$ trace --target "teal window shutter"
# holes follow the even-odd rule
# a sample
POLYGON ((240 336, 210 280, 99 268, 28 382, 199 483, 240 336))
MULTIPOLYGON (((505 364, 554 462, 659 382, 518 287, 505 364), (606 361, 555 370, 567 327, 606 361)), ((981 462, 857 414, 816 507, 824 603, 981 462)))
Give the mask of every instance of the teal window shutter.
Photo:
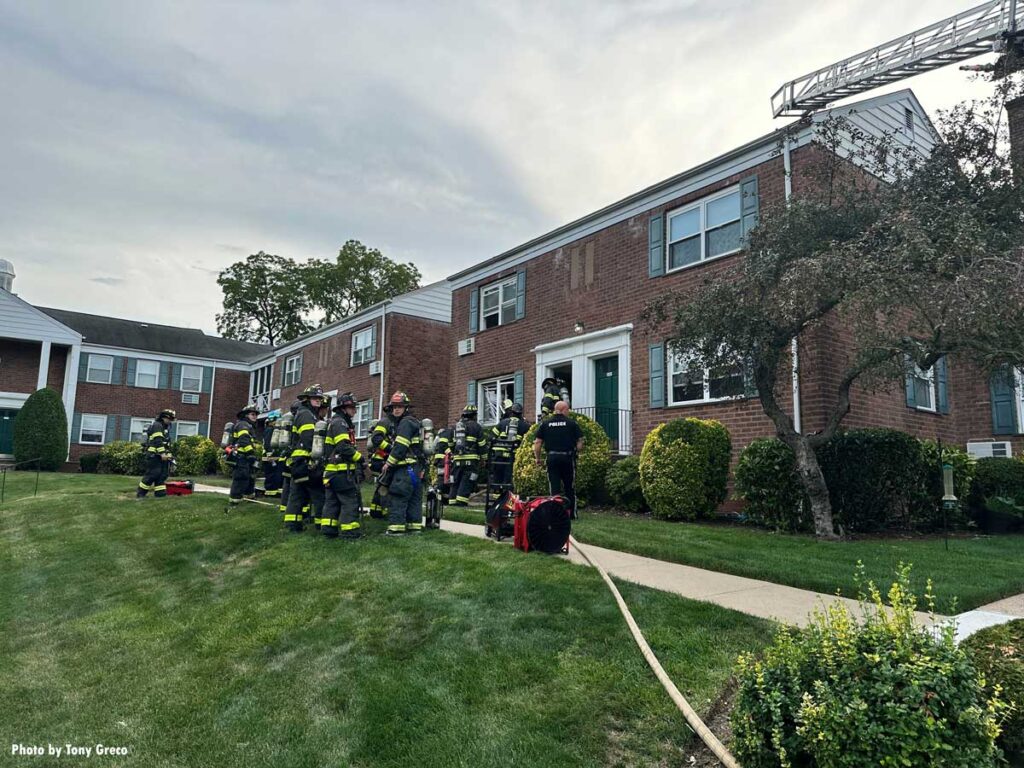
POLYGON ((661 213, 650 218, 649 223, 649 278, 663 275, 665 271, 664 232, 664 217, 661 213))
POLYGON ((177 421, 171 423, 169 430, 169 441, 172 442, 176 440, 177 436, 177 421))
POLYGON ((937 408, 940 413, 947 414, 950 412, 948 396, 948 371, 947 358, 944 356, 937 360, 933 367, 936 385, 937 397, 937 408))
POLYGON ((137 360, 133 358, 129 358, 127 361, 126 384, 133 387, 135 386, 135 380, 137 364, 137 360))
POLYGON ((364 358, 368 361, 377 359, 376 353, 377 335, 377 325, 376 320, 371 327, 371 344, 369 352, 364 358))
POLYGON ((477 384, 476 380, 470 380, 467 385, 467 405, 477 405, 477 384))
POLYGON ((111 383, 113 385, 121 385, 123 382, 123 372, 126 358, 118 356, 113 358, 112 364, 111 383))
POLYGON ((199 421, 198 433, 203 436, 209 437, 209 421, 199 421))
POLYGON ((759 201, 758 180, 757 176, 752 176, 740 182, 741 198, 741 225, 742 237, 746 243, 750 232, 757 224, 759 215, 759 201))
POLYGON ((84 381, 86 380, 88 365, 89 353, 82 352, 80 356, 78 375, 78 381, 84 381))
POLYGON ((470 297, 470 334, 477 333, 479 330, 479 302, 480 294, 479 289, 474 288, 471 292, 470 297))
POLYGON ((119 430, 119 435, 118 440, 127 441, 131 439, 131 425, 132 417, 128 415, 120 415, 119 430))
POLYGON ((170 366, 169 385, 170 389, 181 390, 181 381, 182 365, 173 363, 170 366))
POLYGON ((904 363, 906 371, 905 378, 905 399, 907 407, 916 408, 916 396, 914 370, 914 365, 907 355, 904 363))
POLYGON ((106 420, 105 443, 113 442, 116 438, 118 418, 116 415, 107 415, 106 420))
POLYGON ((71 443, 78 443, 80 439, 80 431, 82 414, 79 412, 74 412, 71 425, 71 443))
POLYGON ((514 402, 521 404, 524 404, 523 400, 524 396, 524 371, 520 370, 515 372, 514 377, 514 402))
POLYGON ((516 309, 515 316, 517 320, 524 318, 525 314, 526 269, 518 271, 517 276, 516 309))
POLYGON ((993 434, 1017 434, 1020 426, 1017 422, 1017 416, 1016 391, 1013 370, 1005 365, 1003 368, 993 373, 989 381, 991 399, 993 430, 993 434))
POLYGON ((665 343, 649 344, 650 404, 650 408, 663 408, 665 404, 666 387, 665 372, 665 343))
POLYGON ((208 366, 203 367, 202 380, 202 386, 201 388, 203 393, 210 393, 212 386, 213 367, 208 366))
POLYGON ((163 389, 167 389, 171 387, 171 377, 170 373, 171 367, 171 363, 160 362, 159 367, 158 388, 163 389))

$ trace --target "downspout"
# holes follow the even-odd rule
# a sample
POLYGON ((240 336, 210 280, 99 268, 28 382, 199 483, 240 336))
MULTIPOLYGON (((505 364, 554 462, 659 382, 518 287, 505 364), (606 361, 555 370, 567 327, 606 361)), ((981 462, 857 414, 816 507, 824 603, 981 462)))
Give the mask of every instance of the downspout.
POLYGON ((207 427, 208 431, 207 438, 211 437, 213 427, 212 422, 212 415, 214 399, 217 366, 215 361, 212 367, 211 381, 210 398, 208 413, 207 427))
POLYGON ((380 318, 381 323, 380 344, 380 379, 378 403, 378 419, 383 418, 383 404, 385 387, 386 347, 386 312, 388 303, 386 300, 382 306, 380 318))
MULTIPOLYGON (((799 357, 797 336, 791 339, 792 381, 793 419, 794 428, 797 433, 802 433, 801 395, 799 373, 799 357)), ((784 187, 785 199, 788 204, 792 196, 792 168, 790 148, 790 138, 787 132, 783 140, 784 180, 784 187)))

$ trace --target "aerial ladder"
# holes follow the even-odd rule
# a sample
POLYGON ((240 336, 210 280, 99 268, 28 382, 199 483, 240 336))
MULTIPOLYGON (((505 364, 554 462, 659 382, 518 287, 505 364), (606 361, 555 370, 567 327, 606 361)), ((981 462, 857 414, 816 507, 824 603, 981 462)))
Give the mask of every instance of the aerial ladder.
MULTIPOLYGON (((1003 55, 1000 61, 1005 61, 1007 54, 1020 58, 1024 36, 1024 0, 991 0, 985 3, 822 68, 784 84, 771 98, 774 117, 801 115, 823 108, 835 101, 913 76, 984 54, 995 52, 1003 55)), ((998 65, 982 65, 961 68, 994 71, 998 65)))

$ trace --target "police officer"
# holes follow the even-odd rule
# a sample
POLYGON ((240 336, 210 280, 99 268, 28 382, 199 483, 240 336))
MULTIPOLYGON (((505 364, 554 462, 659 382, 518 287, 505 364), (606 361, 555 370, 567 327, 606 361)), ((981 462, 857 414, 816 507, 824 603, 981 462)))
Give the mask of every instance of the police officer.
POLYGON ((394 440, 382 476, 382 484, 387 488, 388 510, 388 526, 385 534, 392 535, 422 532, 422 485, 425 466, 421 437, 421 424, 411 413, 411 400, 403 391, 393 393, 389 403, 389 411, 394 427, 394 440))
POLYGON ((542 381, 541 387, 543 391, 543 395, 541 403, 541 409, 542 417, 553 415, 555 403, 561 400, 561 387, 562 383, 557 379, 553 377, 548 377, 542 381))
POLYGON ((478 476, 481 451, 486 448, 486 440, 484 432, 477 420, 478 407, 469 403, 463 410, 462 417, 453 430, 452 447, 452 464, 454 468, 452 480, 452 495, 451 506, 467 506, 470 495, 475 488, 478 476))
POLYGON ((145 466, 144 474, 139 483, 136 498, 144 498, 150 490, 154 492, 154 497, 161 498, 166 496, 166 480, 169 474, 172 457, 169 451, 169 427, 176 418, 176 412, 171 409, 164 409, 158 415, 157 419, 146 429, 144 442, 145 466))
POLYGON ((322 474, 317 462, 311 457, 318 412, 324 401, 323 389, 317 384, 305 389, 299 396, 300 406, 295 415, 292 427, 292 448, 290 453, 291 487, 283 520, 288 530, 301 533, 311 508, 313 517, 319 520, 324 501, 322 474))
MULTIPOLYGON (((289 434, 288 445, 282 449, 282 457, 283 461, 282 470, 283 482, 279 510, 282 516, 285 514, 291 487, 291 451, 294 441, 294 436, 289 427, 289 434)), ((294 400, 290 408, 293 425, 295 415, 301 406, 300 400, 294 400)))
POLYGON ((532 425, 528 420, 522 418, 523 410, 522 404, 506 400, 507 405, 503 417, 491 430, 492 437, 491 468, 492 485, 511 487, 515 454, 525 435, 532 425))
POLYGON ((378 479, 369 506, 370 516, 376 518, 383 518, 385 514, 384 503, 380 494, 380 476, 384 469, 394 438, 394 423, 390 414, 391 403, 384 406, 385 415, 372 427, 367 443, 367 451, 370 455, 370 470, 378 479))
POLYGON ((271 442, 273 437, 279 412, 275 411, 268 415, 263 432, 262 439, 264 451, 262 459, 264 478, 264 496, 272 498, 281 497, 284 478, 284 460, 278 457, 271 446, 271 442))
POLYGON ((335 415, 328 426, 325 441, 324 491, 325 499, 321 522, 321 530, 325 536, 332 538, 339 536, 344 539, 354 540, 360 538, 360 479, 362 475, 362 454, 356 449, 355 438, 356 432, 353 419, 357 410, 357 402, 349 392, 339 396, 338 403, 333 409, 335 415))
POLYGON ((259 411, 255 404, 250 404, 238 412, 236 422, 232 429, 231 444, 233 448, 232 455, 235 461, 229 495, 229 506, 236 506, 241 503, 244 497, 253 498, 255 489, 255 431, 254 427, 259 411))
POLYGON ((565 496, 572 510, 572 516, 576 518, 575 471, 575 458, 582 449, 584 441, 582 430, 576 422, 568 417, 569 405, 562 400, 554 404, 555 414, 541 423, 533 447, 534 456, 538 467, 544 466, 541 454, 542 447, 547 450, 547 471, 549 482, 549 491, 551 495, 561 494, 565 496))

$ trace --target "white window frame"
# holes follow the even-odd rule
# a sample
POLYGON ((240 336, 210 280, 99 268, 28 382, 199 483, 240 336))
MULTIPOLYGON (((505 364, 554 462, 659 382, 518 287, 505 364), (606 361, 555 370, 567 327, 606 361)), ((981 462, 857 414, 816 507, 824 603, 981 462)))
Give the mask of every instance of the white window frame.
POLYGON ((201 393, 202 389, 203 375, 203 366, 197 365, 183 364, 181 367, 181 372, 179 380, 179 385, 180 391, 185 392, 201 393), (186 378, 197 380, 196 388, 186 388, 186 378), (198 376, 186 376, 186 372, 189 368, 198 371, 198 376))
POLYGON ((480 310, 479 327, 481 331, 515 322, 515 317, 518 283, 518 275, 513 275, 480 288, 480 310), (498 303, 496 309, 485 313, 486 296, 494 292, 498 293, 498 303), (502 320, 503 310, 507 305, 511 310, 511 319, 506 322, 502 320), (497 324, 487 326, 486 318, 496 314, 497 318, 497 324), (506 294, 510 292, 510 299, 506 294))
POLYGON ((106 432, 107 416, 96 414, 82 414, 80 424, 78 439, 78 444, 85 445, 102 445, 106 444, 106 432), (95 429, 88 430, 93 433, 99 432, 101 437, 100 441, 84 441, 83 434, 86 430, 86 419, 98 419, 102 422, 102 426, 99 430, 95 429))
POLYGON ((153 420, 145 417, 132 417, 129 426, 129 441, 141 443, 145 438, 145 432, 153 420), (137 424, 141 424, 141 429, 136 430, 137 424))
POLYGON ((477 401, 479 405, 479 421, 482 426, 491 426, 497 424, 501 417, 502 388, 507 386, 510 390, 509 399, 515 399, 515 378, 514 373, 478 382, 477 401), (491 387, 495 388, 496 400, 496 414, 494 419, 490 419, 486 413, 487 405, 485 394, 486 390, 491 387))
POLYGON ((135 377, 134 386, 138 388, 146 388, 159 389, 160 370, 161 362, 154 360, 148 360, 138 359, 136 363, 135 377), (155 372, 153 375, 154 381, 153 386, 144 385, 139 383, 140 375, 151 375, 149 374, 143 374, 141 369, 144 364, 147 365, 156 365, 155 372))
POLYGON ((375 347, 373 335, 373 326, 368 326, 352 333, 351 338, 350 367, 369 363, 375 359, 375 347), (357 342, 365 336, 366 343, 357 347, 357 342))
POLYGON ((101 355, 89 353, 88 356, 86 376, 86 383, 111 384, 112 378, 113 356, 105 355, 101 355), (104 368, 94 368, 93 362, 99 360, 107 360, 107 367, 105 370, 106 376, 106 380, 101 380, 92 378, 92 374, 94 370, 104 372, 104 368))
POLYGON ((190 436, 196 436, 200 435, 199 426, 199 421, 175 421, 175 435, 176 439, 181 437, 190 436), (184 426, 194 427, 195 432, 188 434, 182 434, 180 429, 184 426))
POLYGON ((301 379, 302 353, 289 356, 285 359, 283 383, 284 386, 291 386, 297 384, 301 379))
POLYGON ((931 402, 930 406, 925 406, 916 402, 917 388, 915 384, 915 402, 914 409, 936 414, 938 396, 934 365, 927 371, 922 371, 915 362, 913 366, 913 370, 910 374, 911 378, 927 382, 927 388, 930 394, 931 402))
POLYGON ((1017 410, 1017 417, 1018 433, 1024 432, 1024 368, 1014 368, 1015 380, 1015 392, 1016 394, 1015 403, 1017 410))
POLYGON ((677 354, 669 350, 666 368, 667 375, 666 380, 667 387, 666 402, 669 406, 687 406, 734 401, 747 398, 745 382, 746 373, 740 365, 744 376, 744 391, 737 395, 714 398, 710 397, 710 368, 704 366, 703 373, 703 398, 698 400, 684 400, 678 401, 674 399, 674 376, 687 370, 686 356, 677 354))
MULTIPOLYGON (((735 221, 740 221, 742 240, 742 194, 740 187, 736 185, 681 207, 668 212, 665 218, 666 237, 665 254, 665 268, 666 274, 698 266, 740 252, 743 248, 742 242, 737 248, 709 257, 707 253, 707 237, 709 230, 706 225, 707 221, 706 210, 708 204, 722 198, 735 194, 739 196, 740 210, 736 220, 730 220, 727 224, 731 224, 735 221), (672 243, 677 242, 671 239, 671 221, 673 217, 690 212, 696 209, 700 209, 700 230, 701 256, 698 261, 676 267, 671 266, 672 243)), ((721 224, 711 229, 718 229, 727 225, 721 224)))
POLYGON ((373 421, 372 400, 365 400, 357 403, 356 413, 353 419, 353 423, 356 430, 356 439, 365 439, 369 435, 370 425, 373 421), (365 407, 365 419, 361 418, 365 407))

